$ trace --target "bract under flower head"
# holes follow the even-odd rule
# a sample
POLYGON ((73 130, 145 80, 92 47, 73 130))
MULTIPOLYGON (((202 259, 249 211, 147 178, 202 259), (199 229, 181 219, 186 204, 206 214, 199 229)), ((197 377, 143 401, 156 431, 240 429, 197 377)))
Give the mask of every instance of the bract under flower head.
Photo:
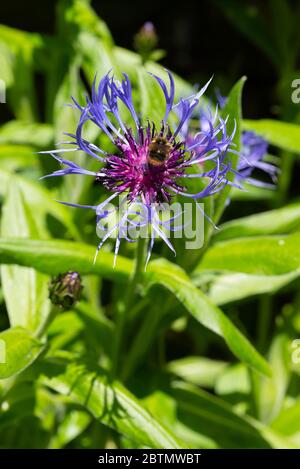
POLYGON ((172 230, 173 217, 163 223, 156 215, 156 211, 162 202, 170 203, 171 199, 177 194, 183 195, 193 202, 217 193, 227 184, 231 184, 225 177, 231 166, 224 162, 226 153, 230 147, 234 135, 227 135, 225 121, 215 115, 213 119, 207 119, 207 126, 188 139, 184 137, 184 129, 199 104, 200 97, 204 94, 209 82, 197 93, 174 103, 175 89, 172 73, 168 72, 169 86, 158 76, 152 75, 159 85, 163 93, 165 101, 165 109, 161 109, 162 115, 161 125, 157 128, 153 122, 148 122, 146 117, 138 114, 133 101, 131 82, 125 73, 121 82, 115 79, 110 73, 104 76, 97 85, 95 80, 92 87, 91 97, 86 97, 86 105, 82 106, 73 98, 74 106, 80 113, 76 134, 67 134, 72 140, 67 144, 74 146, 73 150, 82 150, 99 162, 99 169, 96 173, 83 168, 59 155, 65 152, 69 152, 72 148, 54 150, 48 152, 65 167, 45 177, 73 174, 81 174, 95 177, 109 192, 106 200, 95 206, 81 205, 63 202, 67 205, 94 209, 99 223, 103 224, 109 215, 108 204, 119 195, 123 195, 123 207, 125 199, 126 211, 105 235, 99 245, 98 250, 111 235, 116 234, 116 245, 115 252, 117 256, 122 236, 129 241, 125 228, 128 223, 149 227, 148 261, 155 237, 160 236, 171 249, 174 249, 164 233, 164 225, 172 230), (86 140, 83 135, 83 127, 88 122, 92 122, 107 136, 116 149, 111 153, 86 140), (201 178, 205 183, 197 193, 189 193, 184 185, 185 178, 201 178), (130 117, 125 121, 121 116, 124 105, 130 117), (200 168, 199 163, 202 171, 191 174, 190 167, 200 168), (210 161, 208 170, 204 171, 204 163, 210 161), (142 210, 132 210, 137 203, 142 210), (168 120, 172 112, 172 126, 168 120), (173 125, 175 116, 178 122, 173 125), (133 214, 137 219, 132 220, 133 214))

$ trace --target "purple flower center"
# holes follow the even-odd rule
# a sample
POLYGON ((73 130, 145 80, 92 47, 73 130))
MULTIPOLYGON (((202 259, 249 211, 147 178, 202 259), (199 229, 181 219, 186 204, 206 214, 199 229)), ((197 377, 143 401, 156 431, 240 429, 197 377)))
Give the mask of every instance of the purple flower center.
POLYGON ((101 171, 105 175, 101 179, 106 187, 111 191, 121 193, 128 190, 129 200, 134 200, 137 196, 141 196, 144 202, 148 204, 165 201, 169 202, 171 199, 170 188, 177 190, 185 190, 176 181, 184 172, 184 166, 183 166, 185 150, 183 142, 176 142, 169 129, 163 125, 158 133, 156 132, 154 124, 149 125, 145 128, 139 128, 137 140, 133 135, 131 130, 127 129, 125 136, 126 142, 116 139, 115 144, 119 151, 119 155, 108 155, 105 168, 101 171))

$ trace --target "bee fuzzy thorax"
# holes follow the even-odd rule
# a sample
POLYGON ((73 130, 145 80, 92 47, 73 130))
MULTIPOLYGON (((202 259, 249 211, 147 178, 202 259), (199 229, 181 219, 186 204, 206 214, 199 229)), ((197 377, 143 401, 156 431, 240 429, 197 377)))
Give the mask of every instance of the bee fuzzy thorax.
POLYGON ((151 142, 148 149, 147 161, 149 165, 154 166, 160 166, 164 164, 167 160, 170 154, 171 148, 172 147, 170 143, 166 138, 167 137, 155 137, 151 142))

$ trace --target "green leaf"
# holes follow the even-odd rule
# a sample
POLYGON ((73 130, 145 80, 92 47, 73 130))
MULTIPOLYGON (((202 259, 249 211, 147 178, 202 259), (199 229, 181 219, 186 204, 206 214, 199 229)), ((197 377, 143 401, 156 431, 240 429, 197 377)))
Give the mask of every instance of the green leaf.
POLYGON ((274 421, 272 422, 271 427, 276 431, 285 435, 290 436, 294 435, 299 437, 300 427, 300 399, 298 399, 288 407, 282 409, 280 413, 274 421))
MULTIPOLYGON (((225 120, 228 116, 228 121, 226 125, 226 130, 229 136, 234 130, 236 128, 233 141, 235 151, 239 152, 241 143, 241 117, 242 119, 241 101, 243 88, 246 78, 242 77, 233 87, 229 95, 225 105, 222 111, 222 116, 225 120)), ((220 193, 216 200, 215 207, 214 222, 217 223, 221 217, 225 208, 231 190, 231 186, 227 185, 220 193)), ((238 162, 238 154, 230 154, 230 162, 233 169, 236 169, 238 162)), ((234 173, 229 173, 228 177, 229 181, 234 181, 234 173)))
POLYGON ((226 448, 295 448, 295 446, 283 437, 254 419, 246 415, 237 415, 226 402, 194 386, 185 383, 175 382, 172 386, 172 394, 176 400, 178 405, 178 414, 180 419, 185 425, 190 427, 195 431, 209 437, 218 442, 221 447, 226 448))
POLYGON ((64 132, 73 133, 77 126, 80 114, 77 109, 66 105, 71 103, 71 97, 73 97, 80 102, 80 98, 83 97, 83 87, 80 80, 80 63, 76 56, 70 65, 56 93, 55 100, 53 105, 54 109, 54 140, 57 142, 64 140, 64 132))
POLYGON ((178 418, 185 424, 197 432, 213 439, 223 448, 288 448, 294 446, 271 430, 261 424, 257 421, 245 415, 241 416, 234 413, 230 406, 224 401, 194 386, 184 383, 174 382, 171 391, 177 402, 178 406, 178 418))
POLYGON ((94 338, 95 342, 103 348, 106 353, 110 352, 114 337, 114 323, 105 316, 98 313, 94 311, 90 304, 81 302, 76 306, 76 312, 78 316, 82 321, 86 329, 89 333, 91 338, 94 338))
POLYGON ((259 420, 267 424, 274 420, 281 410, 289 382, 290 374, 289 370, 290 358, 290 354, 288 348, 289 342, 287 336, 280 334, 273 339, 269 353, 269 361, 273 371, 273 374, 271 378, 259 378, 255 377, 256 382, 256 403, 259 420))
POLYGON ((76 341, 84 329, 84 324, 74 311, 68 311, 66 312, 60 312, 60 314, 56 315, 47 332, 47 336, 50 344, 52 355, 54 352, 54 350, 65 350, 69 343, 73 343, 76 341))
POLYGON ((2 25, 0 25, 0 49, 4 55, 5 68, 4 69, 4 78, 1 72, 0 78, 4 79, 9 74, 8 91, 8 100, 17 118, 26 120, 30 122, 35 120, 37 112, 36 93, 36 89, 34 79, 34 51, 42 45, 41 37, 37 34, 28 33, 2 25))
MULTIPOLYGON (((47 94, 48 108, 47 113, 49 117, 53 114, 52 104, 56 106, 57 100, 61 100, 62 96, 62 92, 67 90, 69 77, 75 88, 82 87, 82 81, 78 78, 76 83, 73 76, 74 66, 82 69, 91 83, 97 73, 100 78, 111 69, 118 66, 113 61, 112 49, 113 43, 111 35, 106 25, 96 14, 86 1, 79 0, 75 0, 70 2, 59 2, 57 6, 57 32, 56 43, 52 44, 52 49, 48 47, 53 57, 52 63, 49 64, 47 72, 47 94)), ((78 99, 80 98, 78 92, 71 92, 67 97, 63 105, 70 102, 71 95, 78 99)), ((68 114, 68 110, 61 110, 63 114, 68 114)), ((60 131, 66 130, 61 126, 60 131)), ((85 101, 84 95, 82 100, 85 101)))
POLYGON ((74 402, 81 405, 89 411, 96 419, 137 443, 152 448, 180 448, 179 444, 175 437, 167 430, 146 411, 135 397, 119 383, 111 380, 99 371, 89 371, 84 365, 72 364, 67 367, 66 373, 50 378, 43 378, 42 382, 55 391, 67 396, 74 402))
MULTIPOLYGON (((121 70, 127 73, 132 81, 135 83, 137 76, 136 69, 141 66, 141 59, 140 55, 136 53, 126 49, 115 46, 114 49, 114 56, 120 70, 121 70)), ((184 80, 176 74, 172 72, 172 74, 175 84, 175 98, 178 99, 181 97, 186 97, 191 95, 195 91, 191 84, 184 80)), ((147 64, 147 70, 159 76, 164 77, 166 73, 163 67, 156 63, 149 61, 147 64)))
POLYGON ((0 145, 0 167, 7 171, 13 172, 21 168, 25 170, 32 167, 36 168, 40 164, 34 153, 34 149, 32 147, 23 145, 0 145))
POLYGON ((270 144, 277 146, 280 148, 291 152, 300 153, 300 125, 279 121, 268 119, 264 119, 260 120, 243 120, 242 126, 244 130, 250 130, 255 132, 259 135, 266 139, 270 144))
MULTIPOLYGON (((7 266, 2 264, 1 269, 1 281, 7 310, 11 326, 23 326, 31 330, 37 329, 47 316, 49 312, 50 303, 48 299, 48 277, 31 269, 13 265, 7 266)), ((8 188, 8 194, 3 209, 1 224, 1 235, 9 237, 18 236, 19 241, 23 238, 33 236, 37 237, 41 234, 38 230, 31 213, 23 198, 22 192, 13 179, 8 188)))
POLYGON ((113 341, 114 327, 114 323, 104 316, 99 314, 93 310, 90 304, 83 302, 79 302, 76 306, 75 312, 71 311, 61 313, 56 316, 48 331, 48 335, 51 346, 51 350, 58 349, 65 349, 66 345, 74 341, 82 333, 88 334, 90 346, 95 349, 95 354, 99 348, 109 354, 113 341))
POLYGON ((91 418, 87 412, 75 410, 71 410, 65 417, 60 424, 55 435, 51 439, 48 448, 55 449, 63 448, 65 446, 84 432, 87 428, 91 422, 91 418))
POLYGON ((3 90, 3 83, 5 83, 5 88, 7 88, 11 86, 13 82, 14 76, 13 78, 12 59, 12 54, 10 49, 8 45, 0 39, 0 79, 2 80, 1 87, 1 92, 5 92, 6 95, 6 90, 7 89, 3 90))
POLYGON ((5 345, 3 345, 5 352, 4 356, 5 360, 0 361, 0 379, 8 378, 19 373, 25 369, 35 361, 42 351, 44 347, 42 343, 32 336, 30 332, 20 327, 15 327, 0 333, 0 343, 5 345))
POLYGON ((113 267, 114 255, 103 250, 98 254, 97 261, 93 263, 96 247, 84 244, 60 240, 41 240, 11 238, 9 239, 0 239, 0 259, 2 264, 18 264, 26 266, 31 266, 40 271, 52 275, 56 275, 67 270, 79 271, 81 275, 90 274, 98 274, 105 278, 111 279, 122 282, 126 282, 131 274, 133 264, 131 260, 125 258, 119 255, 117 261, 116 267, 113 267))
MULTIPOLYGON (((267 293, 274 293, 300 276, 298 271, 280 275, 258 275, 239 273, 218 274, 211 282, 208 293, 209 297, 215 304, 220 305, 235 301, 255 295, 267 293)), ((197 285, 201 283, 202 275, 199 270, 193 278, 195 284, 197 285)))
POLYGON ((229 365, 221 372, 217 378, 215 385, 215 393, 219 395, 242 394, 249 394, 251 387, 250 379, 249 375, 249 371, 244 364, 240 363, 237 364, 229 365))
POLYGON ((117 73, 119 70, 119 65, 114 55, 111 47, 97 37, 87 32, 82 32, 78 39, 79 43, 79 47, 83 57, 83 69, 90 83, 94 80, 96 74, 100 79, 112 69, 117 73))
MULTIPOLYGON (((7 430, 13 427, 23 419, 27 417, 32 415, 34 411, 35 401, 35 392, 34 388, 30 382, 19 382, 6 392, 2 400, 2 404, 0 410, 0 428, 3 432, 3 429, 7 430)), ((7 380, 3 381, 7 383, 7 380)), ((0 366, 1 368, 1 361, 0 366)))
MULTIPOLYGON (((54 123, 55 141, 58 142, 65 140, 64 132, 74 133, 76 130, 80 114, 79 110, 65 104, 70 104, 72 95, 80 103, 84 102, 85 91, 82 83, 80 79, 80 60, 76 55, 68 68, 56 92, 53 107, 53 117, 54 123)), ((70 175, 64 179, 63 177, 61 191, 59 194, 59 200, 67 200, 72 203, 77 203, 85 199, 85 194, 93 183, 93 178, 89 177, 85 178, 77 175, 70 175)), ((85 153, 76 151, 70 158, 75 160, 80 166, 88 169, 98 171, 100 165, 85 153)), ((84 127, 84 135, 87 140, 93 142, 99 133, 99 128, 91 122, 87 122, 84 127)), ((50 155, 43 155, 48 159, 50 155)))
POLYGON ((25 122, 21 120, 13 120, 8 122, 0 127, 0 144, 20 144, 32 146, 36 147, 40 150, 44 148, 48 149, 52 144, 54 136, 53 129, 49 124, 35 123, 31 123, 25 122))
POLYGON ((300 235, 296 233, 291 235, 273 236, 266 236, 235 239, 221 242, 214 245, 207 251, 193 274, 193 280, 196 285, 201 285, 208 272, 215 272, 210 280, 208 296, 217 304, 222 304, 259 294, 276 292, 281 288, 298 278, 300 274, 300 260, 298 246, 300 235))
POLYGON ((245 217, 230 221, 225 223, 219 227, 221 229, 215 235, 213 239, 219 242, 224 240, 249 236, 281 234, 285 234, 300 228, 300 203, 295 203, 282 208, 245 217))
POLYGON ((69 229, 71 235, 77 239, 81 238, 77 228, 72 220, 71 214, 69 209, 55 201, 49 191, 41 185, 24 177, 0 169, 0 194, 4 196, 9 185, 14 181, 20 188, 23 194, 24 199, 27 204, 35 214, 35 221, 40 232, 43 231, 46 233, 45 229, 47 222, 47 215, 49 214, 58 220, 69 229))
POLYGON ((270 369, 268 365, 261 355, 257 352, 247 339, 225 315, 223 312, 210 301, 201 290, 197 289, 191 282, 184 272, 178 267, 166 261, 150 262, 146 276, 147 286, 157 285, 161 285, 170 290, 183 305, 192 316, 204 326, 223 338, 234 355, 257 371, 263 374, 270 375, 270 369))
POLYGON ((163 423, 177 435, 184 443, 184 448, 209 448, 209 449, 218 447, 216 442, 204 435, 194 431, 183 423, 179 418, 177 404, 169 388, 165 382, 167 378, 162 375, 152 375, 152 383, 154 379, 156 385, 154 390, 153 384, 149 383, 150 389, 143 398, 142 402, 153 415, 159 419, 164 418, 163 423))
POLYGON ((258 187, 245 183, 244 186, 245 191, 235 187, 232 188, 230 196, 231 200, 236 201, 245 201, 252 200, 250 201, 263 200, 274 200, 276 197, 276 191, 272 189, 269 189, 265 187, 258 187))
POLYGON ((228 365, 226 362, 214 360, 204 357, 193 356, 189 356, 175 360, 169 362, 167 366, 167 370, 181 378, 185 381, 190 383, 209 388, 213 388, 215 383, 219 376, 222 372, 228 365))
POLYGON ((300 234, 290 234, 292 235, 272 236, 264 236, 224 241, 210 247, 203 257, 196 271, 198 273, 205 270, 217 271, 236 272, 258 275, 281 275, 294 272, 299 274, 300 270, 300 253, 299 248, 300 234))
POLYGON ((68 28, 68 32, 72 34, 74 30, 86 31, 92 34, 99 39, 103 40, 107 45, 112 46, 113 44, 113 40, 110 32, 107 26, 103 20, 101 20, 87 1, 78 0, 74 0, 71 2, 60 2, 58 10, 59 24, 62 34, 66 34, 66 28, 68 28))
MULTIPOLYGON (((162 118, 163 120, 166 105, 164 96, 162 91, 158 83, 152 76, 148 74, 144 68, 139 67, 137 73, 138 74, 139 92, 141 103, 140 108, 142 117, 144 122, 148 120, 155 123, 156 127, 160 129, 162 118)), ((165 71, 164 74, 159 75, 165 77, 166 73, 165 71)))

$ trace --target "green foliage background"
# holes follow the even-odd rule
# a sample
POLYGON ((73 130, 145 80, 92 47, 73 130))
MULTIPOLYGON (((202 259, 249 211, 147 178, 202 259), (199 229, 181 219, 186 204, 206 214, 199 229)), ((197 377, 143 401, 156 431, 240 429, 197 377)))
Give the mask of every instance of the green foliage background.
MULTIPOLYGON (((0 78, 7 84, 7 101, 14 118, 0 126, 1 267, 0 312, 0 338, 6 346, 6 363, 0 363, 0 447, 8 448, 300 448, 300 356, 293 341, 300 337, 300 302, 299 289, 300 259, 300 200, 290 195, 290 182, 300 151, 300 108, 291 102, 290 79, 296 75, 300 43, 297 23, 288 2, 281 0, 269 2, 272 28, 266 32, 261 16, 246 8, 240 8, 238 1, 215 2, 242 32, 261 49, 272 63, 278 78, 278 94, 281 100, 281 120, 243 120, 241 107, 244 78, 232 86, 225 112, 237 121, 235 143, 239 149, 241 130, 250 129, 267 138, 281 170, 277 191, 250 188, 242 193, 227 189, 220 195, 206 201, 206 211, 218 223, 220 230, 214 233, 207 224, 205 247, 197 252, 186 251, 178 242, 176 260, 158 243, 148 269, 132 282, 134 268, 134 247, 125 244, 114 269, 112 247, 108 242, 93 265, 96 242, 93 213, 70 209, 58 204, 55 199, 84 203, 101 200, 105 192, 88 178, 76 176, 40 182, 39 177, 57 167, 47 156, 36 156, 38 151, 51 148, 62 139, 62 131, 74 132, 77 115, 66 105, 72 95, 84 100, 86 82, 91 85, 96 71, 99 77, 109 70, 128 73, 133 83, 136 103, 145 118, 160 120, 162 97, 159 89, 147 75, 146 69, 164 77, 164 69, 157 63, 149 61, 144 66, 138 54, 115 45, 108 28, 85 0, 67 0, 57 2, 57 32, 53 38, 0 25, 0 78), (70 269, 79 271, 84 280, 84 297, 73 310, 53 316, 48 296, 49 277, 70 269), (45 118, 41 118, 34 78, 37 72, 45 78, 45 118), (262 199, 268 207, 268 211, 245 216, 244 204, 253 206, 262 199), (237 214, 233 220, 228 219, 226 203, 229 196, 237 214)), ((177 96, 191 94, 192 86, 175 75, 177 96)), ((94 163, 81 153, 79 163, 92 169, 94 163)), ((104 146, 108 143, 90 130, 90 136, 104 146)))

